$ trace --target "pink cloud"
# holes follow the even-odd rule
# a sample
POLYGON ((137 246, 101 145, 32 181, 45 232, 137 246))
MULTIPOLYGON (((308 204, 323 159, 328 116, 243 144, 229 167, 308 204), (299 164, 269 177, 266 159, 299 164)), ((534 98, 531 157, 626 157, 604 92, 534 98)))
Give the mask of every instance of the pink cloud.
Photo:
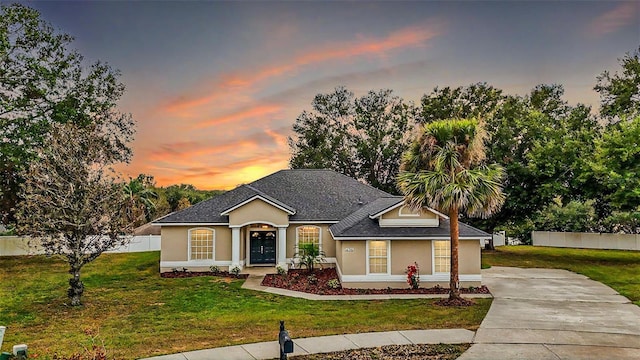
POLYGON ((184 96, 165 105, 164 110, 174 112, 205 105, 221 99, 228 95, 229 91, 250 90, 259 83, 269 79, 287 74, 293 73, 302 67, 314 64, 365 56, 376 56, 381 57, 386 56, 389 52, 402 49, 423 47, 427 45, 428 41, 441 34, 443 27, 440 22, 433 22, 428 25, 416 25, 407 27, 394 31, 383 37, 371 37, 361 36, 358 40, 331 42, 299 53, 287 62, 275 64, 258 69, 247 69, 234 73, 222 75, 212 90, 204 95, 184 96))
POLYGON ((278 105, 268 104, 262 104, 248 109, 239 111, 226 115, 217 117, 197 123, 194 127, 196 129, 200 129, 233 122, 238 122, 247 119, 254 119, 263 118, 268 115, 272 115, 281 111, 282 107, 278 105))
POLYGON ((589 25, 588 30, 589 34, 595 37, 601 37, 608 34, 616 32, 617 30, 640 20, 640 6, 634 2, 625 2, 623 3, 619 3, 617 6, 595 18, 589 25))

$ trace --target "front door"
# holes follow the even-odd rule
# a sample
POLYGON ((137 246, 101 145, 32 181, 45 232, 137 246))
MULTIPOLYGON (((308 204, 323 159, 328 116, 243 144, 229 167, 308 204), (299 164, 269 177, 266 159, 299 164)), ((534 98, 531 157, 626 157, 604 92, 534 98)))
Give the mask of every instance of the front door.
POLYGON ((274 231, 250 231, 250 264, 275 264, 276 260, 276 236, 274 231))

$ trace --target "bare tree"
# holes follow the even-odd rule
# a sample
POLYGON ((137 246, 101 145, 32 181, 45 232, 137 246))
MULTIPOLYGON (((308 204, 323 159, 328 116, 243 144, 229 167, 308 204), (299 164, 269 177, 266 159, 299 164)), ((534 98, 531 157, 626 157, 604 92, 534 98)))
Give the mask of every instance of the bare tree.
POLYGON ((136 204, 130 197, 123 196, 123 184, 110 166, 113 162, 112 152, 114 148, 107 134, 96 126, 79 127, 71 123, 52 125, 46 148, 39 149, 38 160, 31 163, 24 175, 25 180, 21 194, 24 200, 18 206, 17 211, 18 229, 21 234, 27 234, 40 241, 47 254, 60 255, 68 262, 70 275, 68 295, 73 306, 80 305, 84 287, 80 277, 80 271, 84 265, 94 260, 105 251, 127 243, 132 229, 133 219, 127 215, 136 204))

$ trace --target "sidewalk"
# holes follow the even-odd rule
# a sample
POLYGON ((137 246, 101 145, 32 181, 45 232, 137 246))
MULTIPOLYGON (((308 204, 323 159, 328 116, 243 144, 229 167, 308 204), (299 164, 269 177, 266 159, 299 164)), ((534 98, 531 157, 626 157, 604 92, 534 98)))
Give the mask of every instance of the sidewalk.
MULTIPOLYGON (((305 299, 308 300, 324 300, 329 301, 344 300, 377 300, 400 299, 415 299, 438 298, 447 298, 449 294, 387 294, 365 295, 320 295, 294 291, 278 288, 266 287, 261 285, 264 275, 256 274, 251 274, 246 280, 242 286, 243 289, 255 290, 285 296, 305 299)), ((491 298, 492 294, 464 294, 463 297, 468 298, 491 298)))
MULTIPOLYGON (((378 347, 388 345, 435 344, 444 343, 449 344, 472 343, 475 334, 473 331, 462 329, 438 329, 436 330, 416 330, 381 332, 340 335, 293 339, 295 352, 289 355, 300 355, 322 353, 364 348, 378 347)), ((148 358, 143 360, 213 360, 217 359, 232 360, 246 360, 279 359, 279 346, 278 341, 266 342, 249 344, 193 351, 148 358)))

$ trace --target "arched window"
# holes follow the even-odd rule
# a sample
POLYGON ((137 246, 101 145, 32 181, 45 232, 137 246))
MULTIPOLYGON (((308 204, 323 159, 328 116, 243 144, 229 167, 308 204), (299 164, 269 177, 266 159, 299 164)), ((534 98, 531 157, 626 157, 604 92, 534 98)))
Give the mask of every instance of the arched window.
POLYGON ((214 260, 214 252, 215 232, 213 229, 203 228, 189 229, 189 260, 214 260))
POLYGON ((317 245, 320 251, 322 247, 321 238, 321 228, 317 226, 309 225, 304 225, 296 228, 296 248, 298 249, 304 244, 311 243, 317 245))

